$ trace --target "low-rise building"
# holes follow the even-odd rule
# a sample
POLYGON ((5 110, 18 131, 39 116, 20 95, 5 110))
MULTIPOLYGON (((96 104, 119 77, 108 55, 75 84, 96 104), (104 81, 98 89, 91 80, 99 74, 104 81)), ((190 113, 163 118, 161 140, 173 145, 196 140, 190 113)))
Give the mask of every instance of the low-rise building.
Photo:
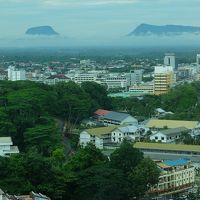
POLYGON ((181 158, 182 159, 172 160, 159 161, 158 160, 157 165, 161 171, 158 184, 153 187, 149 190, 149 193, 154 193, 159 195, 160 196, 172 194, 189 190, 195 183, 195 170, 194 166, 191 165, 191 161, 189 159, 185 159, 181 158))
POLYGON ((196 128, 198 126, 199 122, 197 121, 192 121, 176 120, 165 120, 155 119, 151 119, 147 122, 146 127, 153 129, 166 129, 166 128, 170 129, 171 128, 175 128, 184 127, 190 130, 192 130, 196 128))
POLYGON ((45 195, 44 195, 40 193, 31 192, 27 195, 11 195, 4 192, 0 189, 0 200, 50 200, 50 198, 45 195))
POLYGON ((67 77, 63 74, 56 74, 58 75, 53 75, 45 79, 44 83, 50 85, 54 85, 60 82, 69 82, 71 79, 67 77))
POLYGON ((116 112, 112 111, 110 112, 105 115, 104 116, 101 120, 104 124, 105 126, 122 125, 138 125, 138 120, 130 115, 131 114, 126 113, 116 112))
POLYGON ((134 147, 138 149, 144 153, 144 155, 156 160, 164 159, 162 160, 169 159, 178 159, 181 157, 187 158, 191 159, 191 161, 196 163, 200 163, 200 145, 192 145, 176 144, 160 143, 156 143, 150 142, 152 143, 140 142, 136 142, 135 144, 134 142, 134 147))
POLYGON ((19 150, 17 146, 13 146, 13 141, 12 143, 11 137, 0 137, 0 156, 6 157, 4 156, 10 156, 11 154, 15 154, 19 153, 19 150))
POLYGON ((129 92, 144 92, 142 93, 153 95, 154 93, 154 83, 145 83, 141 84, 138 84, 140 85, 136 84, 134 85, 129 88, 129 92))
POLYGON ((168 143, 172 143, 179 139, 180 139, 181 135, 184 133, 188 132, 188 129, 184 127, 178 127, 180 128, 175 128, 163 130, 158 131, 150 136, 150 140, 156 141, 157 142, 168 143))
POLYGON ((110 126, 108 127, 104 127, 88 129, 85 130, 80 133, 80 137, 79 139, 80 145, 82 145, 84 147, 89 143, 95 144, 96 148, 103 149, 105 143, 111 143, 111 132, 115 130, 118 127, 114 126, 110 126))
POLYGON ((97 74, 93 74, 87 73, 88 74, 84 73, 86 74, 75 74, 74 78, 73 79, 75 82, 81 84, 83 82, 96 82, 97 76, 97 74))
POLYGON ((101 149, 115 145, 119 145, 125 138, 129 140, 136 140, 140 138, 140 133, 141 129, 135 126, 126 126, 122 127, 116 126, 107 126, 109 127, 104 127, 88 129, 85 130, 80 133, 80 144, 85 147, 88 143, 90 143, 94 144, 97 148, 101 149))

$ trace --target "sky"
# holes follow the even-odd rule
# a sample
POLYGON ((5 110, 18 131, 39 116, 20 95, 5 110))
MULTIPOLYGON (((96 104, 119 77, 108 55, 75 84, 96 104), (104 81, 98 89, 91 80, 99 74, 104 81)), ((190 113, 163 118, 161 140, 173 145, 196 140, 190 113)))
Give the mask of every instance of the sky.
POLYGON ((199 13, 200 7, 200 0, 0 0, 0 38, 16 36, 23 36, 27 28, 44 25, 50 25, 63 36, 74 38, 113 38, 122 37, 128 34, 137 26, 142 23, 148 23, 157 25, 172 24, 200 26, 200 17, 199 13))

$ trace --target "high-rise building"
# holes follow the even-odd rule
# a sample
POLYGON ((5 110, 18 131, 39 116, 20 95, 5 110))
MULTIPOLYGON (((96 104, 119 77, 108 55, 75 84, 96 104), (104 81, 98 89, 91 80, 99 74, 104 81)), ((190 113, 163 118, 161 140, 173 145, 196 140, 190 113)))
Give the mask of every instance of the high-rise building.
POLYGON ((131 70, 130 73, 130 85, 139 84, 142 82, 143 72, 143 70, 139 69, 135 70, 131 70))
POLYGON ((9 66, 8 69, 8 80, 13 81, 26 80, 26 71, 24 70, 16 70, 15 66, 9 66))
POLYGON ((164 65, 168 66, 172 66, 174 70, 176 67, 176 61, 175 54, 173 53, 166 53, 164 59, 164 65))
POLYGON ((154 76, 154 93, 155 95, 159 95, 163 94, 168 93, 174 82, 174 78, 173 67, 171 66, 157 66, 155 67, 154 76))
POLYGON ((196 58, 197 66, 200 66, 200 54, 197 54, 196 58))

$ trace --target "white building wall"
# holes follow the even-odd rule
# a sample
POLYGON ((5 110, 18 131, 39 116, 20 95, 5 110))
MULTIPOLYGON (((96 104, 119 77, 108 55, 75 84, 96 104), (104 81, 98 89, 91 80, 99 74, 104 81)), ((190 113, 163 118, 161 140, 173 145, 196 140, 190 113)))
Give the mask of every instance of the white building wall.
POLYGON ((150 135, 150 140, 155 140, 157 142, 162 141, 160 142, 166 143, 167 142, 167 138, 166 135, 163 134, 159 132, 155 134, 154 133, 151 137, 150 135))
POLYGON ((121 122, 121 124, 133 125, 137 126, 138 124, 138 120, 131 116, 128 117, 121 122))
POLYGON ((103 139, 96 136, 95 137, 95 144, 96 148, 101 149, 103 149, 103 139))
POLYGON ((8 80, 13 81, 27 80, 26 79, 26 71, 24 70, 16 70, 14 66, 10 66, 8 69, 8 80))
POLYGON ((121 143, 122 142, 124 138, 124 134, 117 129, 115 130, 111 133, 111 141, 114 143, 121 143))
POLYGON ((175 55, 173 54, 166 54, 164 58, 164 65, 170 66, 174 67, 172 68, 175 69, 176 65, 175 55))
POLYGON ((81 146, 82 144, 84 148, 88 143, 92 142, 91 141, 91 136, 85 131, 84 131, 80 133, 80 137, 79 140, 81 146))

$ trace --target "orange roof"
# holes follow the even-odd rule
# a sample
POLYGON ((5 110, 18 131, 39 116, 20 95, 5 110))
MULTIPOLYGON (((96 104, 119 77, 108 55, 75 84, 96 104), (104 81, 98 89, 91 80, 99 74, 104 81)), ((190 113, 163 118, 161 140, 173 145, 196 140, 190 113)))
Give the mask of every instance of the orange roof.
POLYGON ((100 116, 103 116, 109 113, 110 111, 111 113, 111 111, 100 109, 99 109, 93 113, 100 116))

